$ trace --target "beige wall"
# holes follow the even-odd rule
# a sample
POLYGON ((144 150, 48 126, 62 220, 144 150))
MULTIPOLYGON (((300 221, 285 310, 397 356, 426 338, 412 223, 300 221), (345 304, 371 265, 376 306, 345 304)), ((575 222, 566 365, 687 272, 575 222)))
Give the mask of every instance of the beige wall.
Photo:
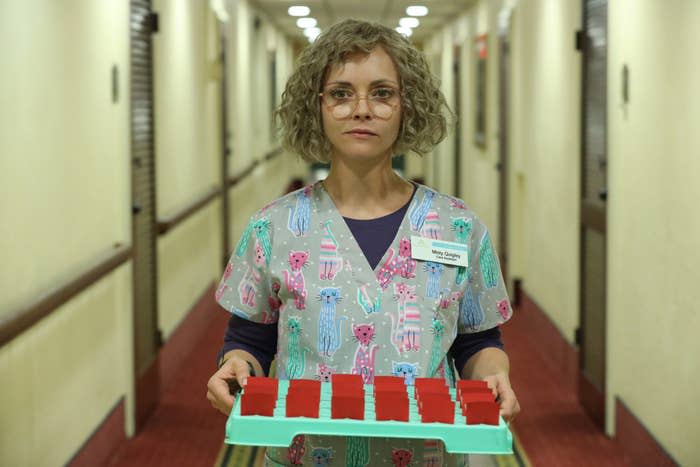
POLYGON ((574 33, 581 25, 580 7, 577 3, 540 0, 520 0, 512 17, 512 73, 510 77, 511 109, 510 121, 511 199, 518 210, 510 220, 509 228, 513 228, 518 237, 510 235, 509 250, 515 257, 514 271, 520 277, 527 292, 546 312, 565 338, 572 342, 579 319, 579 246, 580 160, 580 56, 573 46, 574 33))
MULTIPOLYGON (((131 194, 129 108, 129 3, 81 1, 57 7, 54 1, 0 3, 0 40, 16 45, 2 52, 5 69, 12 71, 0 74, 0 210, 4 219, 0 231, 0 322, 24 305, 81 272, 119 243, 131 244, 131 194), (111 65, 118 65, 120 79, 119 102, 111 103, 111 65)), ((133 387, 132 344, 132 265, 126 263, 0 349, 0 381, 13 383, 0 386, 0 465, 62 466, 73 456, 120 400, 126 403, 125 431, 132 430, 133 387)), ((218 39, 216 23, 205 2, 161 1, 153 5, 160 15, 160 32, 154 36, 157 198, 159 217, 169 216, 220 182, 220 68, 216 62, 218 39)), ((159 262, 159 325, 167 338, 211 282, 218 279, 221 271, 220 202, 215 201, 158 240, 159 262)), ((292 158, 282 156, 260 167, 230 194, 234 242, 250 214, 281 192, 292 174, 305 174, 307 169, 292 158), (263 183, 276 187, 279 193, 262 192, 263 183)), ((267 25, 261 41, 273 34, 275 41, 258 42, 278 56, 278 80, 285 80, 291 65, 291 49, 284 38, 267 25)), ((240 139, 254 149, 247 159, 235 158, 234 167, 243 167, 274 147, 274 142, 249 135, 240 139)), ((256 79, 269 82, 268 67, 249 55, 247 64, 258 69, 256 79)), ((264 132, 268 111, 256 111, 255 128, 264 132)), ((232 125, 234 135, 243 135, 241 128, 232 125)))
POLYGON ((83 270, 112 247, 115 242, 130 243, 130 216, 124 202, 130 198, 128 175, 128 98, 129 94, 128 5, 79 1, 59 7, 53 1, 0 2, 0 40, 9 47, 3 47, 3 70, 13 70, 0 73, 0 226, 0 288, 0 317, 55 287, 65 275, 83 270), (111 65, 118 65, 121 85, 119 102, 111 103, 111 65))
MULTIPOLYGON (((700 71, 697 49, 700 3, 692 0, 659 3, 653 0, 628 0, 609 3, 609 61, 608 65, 609 173, 610 196, 608 216, 608 286, 608 404, 617 395, 681 465, 697 465, 700 460, 700 418, 694 402, 700 382, 698 359, 700 344, 696 334, 700 325, 694 293, 700 281, 700 217, 698 213, 700 162, 700 101, 698 94, 700 71), (624 106, 620 94, 622 68, 625 63, 630 68, 631 102, 624 106)), ((612 413, 607 426, 612 430, 612 413)))
MULTIPOLYGON (((160 30, 154 37, 154 61, 157 207, 159 220, 176 213, 213 187, 220 185, 221 145, 220 101, 221 77, 219 61, 219 32, 215 17, 205 2, 192 2, 185 0, 163 0, 154 2, 154 10, 159 12, 160 30)), ((158 325, 166 339, 171 334, 203 292, 216 278, 220 265, 221 240, 220 203, 215 201, 158 240, 158 325)))
MULTIPOLYGON (((614 400, 618 396, 680 465, 695 465, 700 458, 698 416, 692 408, 693 390, 699 384, 696 360, 700 347, 693 333, 700 323, 690 293, 700 277, 700 222, 695 214, 700 193, 695 179, 700 172, 700 137, 696 129, 700 123, 700 100, 694 98, 700 78, 700 63, 694 59, 695 26, 700 20, 700 3, 680 0, 663 4, 650 0, 609 2, 608 132, 609 144, 608 276, 607 432, 614 434, 614 400), (627 64, 631 71, 631 104, 622 105, 620 93, 622 64, 627 64)), ((509 271, 511 277, 522 277, 525 288, 570 342, 578 322, 580 147, 580 55, 573 48, 574 31, 582 26, 579 4, 544 0, 503 1, 514 8, 511 20, 511 56, 509 134, 509 271)), ((463 163, 464 197, 483 217, 496 215, 495 196, 484 183, 489 180, 488 164, 496 161, 497 153, 476 151, 463 130, 463 163)), ((462 28, 495 37, 493 3, 479 2, 461 18, 462 28)), ((461 57, 464 73, 463 125, 472 128, 470 103, 474 61, 466 51, 461 57)), ((489 114, 497 113, 496 102, 489 93, 489 114)), ((489 64, 489 87, 497 82, 489 64)), ((489 118, 489 139, 497 131, 489 118)))
MULTIPOLYGON (((129 85, 128 3, 79 1, 62 4, 49 0, 32 2, 0 2, 0 40, 3 44, 3 71, 0 76, 0 210, 2 217, 0 232, 0 320, 79 273, 112 249, 114 243, 130 244, 129 118, 128 109, 129 85), (111 103, 111 66, 118 65, 120 81, 119 102, 111 103)), ((0 349, 0 465, 54 466, 66 463, 113 407, 129 391, 131 367, 131 265, 123 265, 20 336, 0 349)))

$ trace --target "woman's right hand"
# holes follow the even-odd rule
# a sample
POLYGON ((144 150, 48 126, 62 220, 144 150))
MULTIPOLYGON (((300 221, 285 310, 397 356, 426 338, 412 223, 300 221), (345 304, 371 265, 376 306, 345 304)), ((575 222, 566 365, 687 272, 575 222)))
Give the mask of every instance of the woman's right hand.
POLYGON ((234 396, 240 388, 244 387, 250 374, 247 361, 237 355, 233 355, 226 359, 217 372, 212 375, 207 384, 207 398, 210 402, 212 406, 228 417, 234 404, 234 396))

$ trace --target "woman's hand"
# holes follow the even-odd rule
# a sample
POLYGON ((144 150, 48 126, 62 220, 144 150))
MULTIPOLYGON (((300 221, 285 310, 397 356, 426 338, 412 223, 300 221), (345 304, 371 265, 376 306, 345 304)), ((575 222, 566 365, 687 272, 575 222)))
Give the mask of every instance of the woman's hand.
POLYGON ((234 355, 227 358, 217 372, 212 375, 207 384, 207 398, 211 403, 212 407, 218 410, 226 416, 230 415, 234 402, 234 396, 240 388, 244 387, 250 374, 247 361, 239 356, 234 355))
POLYGON ((504 373, 498 373, 484 377, 483 380, 487 382, 493 393, 496 400, 500 407, 500 415, 506 422, 510 422, 517 416, 520 411, 520 405, 512 388, 508 376, 504 373))

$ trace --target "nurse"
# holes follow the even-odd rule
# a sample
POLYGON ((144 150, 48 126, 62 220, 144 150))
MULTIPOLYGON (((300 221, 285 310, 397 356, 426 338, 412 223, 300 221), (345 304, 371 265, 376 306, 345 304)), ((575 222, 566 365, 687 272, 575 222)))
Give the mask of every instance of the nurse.
MULTIPOLYGON (((331 27, 300 55, 298 68, 289 79, 277 113, 284 147, 308 161, 330 162, 327 179, 291 193, 262 208, 251 219, 232 256, 216 292, 216 299, 231 315, 217 371, 209 380, 207 397, 215 408, 228 416, 234 401, 233 390, 244 385, 249 375, 267 375, 274 357, 276 377, 329 379, 333 373, 360 374, 368 385, 376 375, 398 375, 410 385, 416 377, 442 378, 453 387, 457 378, 486 380, 496 395, 502 417, 511 421, 521 410, 508 378, 509 362, 497 328, 513 314, 487 227, 460 200, 402 178, 391 169, 392 156, 409 150, 423 156, 446 136, 448 108, 422 53, 395 30, 373 23, 347 19, 331 27), (448 245, 443 252, 434 252, 436 245, 448 245)), ((442 441, 297 435, 290 448, 267 448, 266 465, 467 465, 466 456, 445 453, 442 441)))

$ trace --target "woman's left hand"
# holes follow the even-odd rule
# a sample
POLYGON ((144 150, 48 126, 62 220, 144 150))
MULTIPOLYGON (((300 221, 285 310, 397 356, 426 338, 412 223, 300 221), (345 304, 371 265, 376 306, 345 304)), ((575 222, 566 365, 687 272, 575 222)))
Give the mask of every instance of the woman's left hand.
POLYGON ((484 377, 483 380, 486 381, 493 392, 497 402, 500 407, 500 415, 506 422, 510 422, 520 413, 520 405, 512 388, 508 376, 504 373, 496 373, 496 374, 484 377))

